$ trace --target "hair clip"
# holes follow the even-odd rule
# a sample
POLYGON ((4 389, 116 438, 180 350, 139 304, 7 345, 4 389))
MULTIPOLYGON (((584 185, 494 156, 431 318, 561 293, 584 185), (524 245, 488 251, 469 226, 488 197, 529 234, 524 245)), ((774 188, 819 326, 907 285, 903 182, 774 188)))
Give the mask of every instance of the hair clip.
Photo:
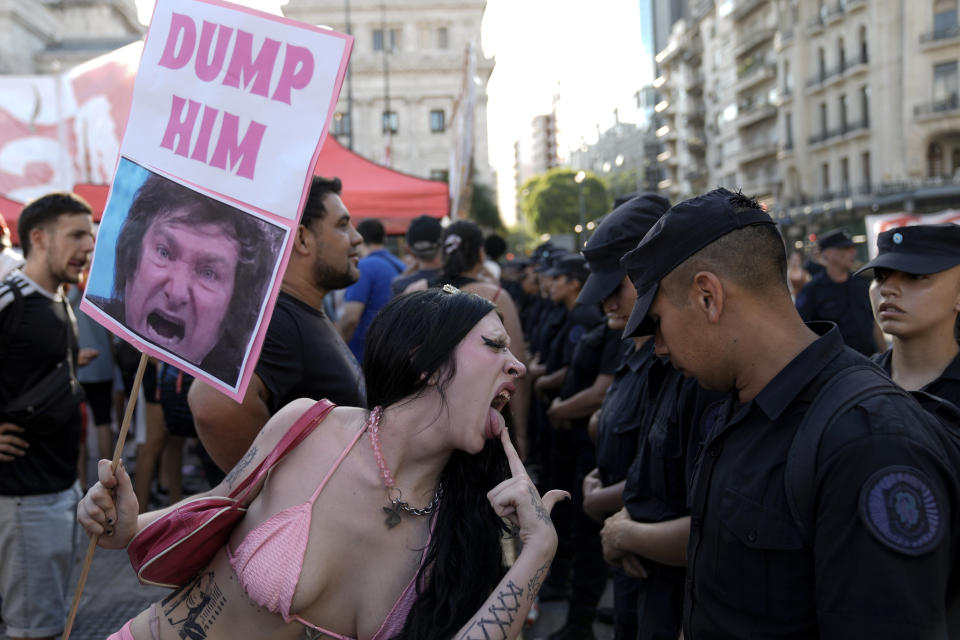
POLYGON ((461 291, 456 287, 450 284, 445 284, 441 287, 443 292, 449 294, 457 294, 461 291))
POLYGON ((462 238, 458 234, 450 233, 444 241, 445 254, 449 254, 455 251, 460 247, 462 242, 462 238))

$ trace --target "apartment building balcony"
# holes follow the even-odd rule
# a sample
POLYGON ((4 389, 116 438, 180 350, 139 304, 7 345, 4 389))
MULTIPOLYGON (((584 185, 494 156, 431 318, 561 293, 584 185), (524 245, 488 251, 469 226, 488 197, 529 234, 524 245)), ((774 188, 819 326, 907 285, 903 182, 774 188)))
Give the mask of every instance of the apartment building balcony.
POLYGON ((821 90, 832 84, 843 76, 846 66, 844 62, 834 67, 830 68, 825 68, 820 72, 808 79, 805 86, 807 93, 813 93, 821 90))
POLYGON ((778 31, 774 45, 775 50, 779 52, 793 45, 795 32, 793 27, 788 28, 778 31))
POLYGON ((846 3, 842 0, 841 0, 826 10, 826 24, 831 24, 840 20, 843 18, 846 12, 845 7, 846 3))
POLYGON ((946 98, 918 104, 914 107, 915 120, 922 121, 939 118, 945 116, 951 116, 960 114, 960 95, 953 93, 946 98))
POLYGON ((783 106, 789 104, 793 101, 793 91, 792 87, 782 87, 778 89, 776 98, 775 99, 775 104, 778 106, 783 106))
POLYGON ((758 105, 749 105, 739 110, 739 116, 735 121, 735 126, 739 129, 743 129, 777 116, 777 107, 769 103, 766 103, 758 105))
POLYGON ((865 8, 867 5, 867 0, 846 0, 845 4, 847 13, 851 13, 857 10, 865 8))
POLYGON ((735 91, 740 92, 748 90, 760 83, 772 79, 776 77, 776 64, 762 60, 758 60, 738 70, 738 78, 734 86, 735 91))
POLYGON ((835 129, 831 129, 822 131, 818 134, 808 137, 808 146, 812 149, 820 147, 826 144, 843 140, 846 141, 869 133, 870 129, 870 123, 868 118, 860 120, 848 122, 835 129))
POLYGON ((842 72, 845 78, 851 77, 867 71, 869 67, 869 57, 864 52, 861 55, 847 61, 845 66, 842 72))
POLYGON ((737 45, 734 52, 737 58, 741 57, 747 54, 757 47, 773 38, 777 31, 776 26, 764 26, 746 34, 743 38, 740 44, 737 45))
POLYGON ((936 29, 932 31, 921 34, 919 40, 921 49, 925 51, 948 46, 953 46, 960 43, 960 24, 955 24, 946 28, 936 29))
POLYGON ((785 142, 782 148, 779 149, 777 155, 778 160, 783 160, 788 159, 793 157, 794 151, 794 144, 792 139, 785 142))
POLYGON ((776 157, 778 150, 778 145, 775 143, 766 143, 762 144, 743 148, 737 156, 737 161, 741 166, 767 158, 776 157))
POLYGON ((806 30, 809 35, 814 35, 822 31, 824 26, 824 17, 818 14, 809 20, 806 26, 806 30))
POLYGON ((751 14, 756 9, 766 2, 766 0, 737 0, 731 14, 733 19, 736 21, 742 20, 751 14))

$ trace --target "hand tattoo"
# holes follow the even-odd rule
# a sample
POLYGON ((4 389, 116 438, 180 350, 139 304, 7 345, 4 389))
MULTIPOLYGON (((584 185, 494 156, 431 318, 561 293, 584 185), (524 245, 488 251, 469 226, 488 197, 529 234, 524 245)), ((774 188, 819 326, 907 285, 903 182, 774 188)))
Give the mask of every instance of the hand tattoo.
POLYGON ((538 519, 544 522, 552 522, 550 518, 549 514, 543 505, 539 495, 536 490, 532 485, 528 485, 528 491, 530 495, 532 506, 535 508, 538 519))
POLYGON ((497 603, 490 605, 487 611, 479 619, 472 623, 465 633, 459 636, 458 640, 505 640, 516 618, 516 614, 520 609, 523 590, 510 580, 504 589, 496 595, 497 603))
POLYGON ((257 454, 257 448, 254 446, 251 447, 225 478, 227 485, 232 488, 234 483, 240 475, 249 465, 257 454))

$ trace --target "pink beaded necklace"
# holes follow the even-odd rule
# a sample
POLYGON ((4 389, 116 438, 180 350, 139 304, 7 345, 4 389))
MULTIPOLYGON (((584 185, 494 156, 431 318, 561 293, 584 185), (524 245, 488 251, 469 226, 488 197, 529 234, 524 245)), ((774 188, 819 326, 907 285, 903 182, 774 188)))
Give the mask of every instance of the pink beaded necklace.
POLYGON ((421 509, 411 507, 407 502, 402 500, 402 492, 396 486, 391 472, 385 461, 379 437, 379 430, 383 411, 383 407, 375 407, 371 412, 366 423, 366 429, 369 435, 372 451, 389 498, 391 502, 391 506, 384 506, 383 510, 387 515, 384 522, 389 529, 400 523, 400 512, 415 516, 426 516, 432 514, 436 509, 443 494, 444 483, 440 483, 431 502, 425 507, 421 509))

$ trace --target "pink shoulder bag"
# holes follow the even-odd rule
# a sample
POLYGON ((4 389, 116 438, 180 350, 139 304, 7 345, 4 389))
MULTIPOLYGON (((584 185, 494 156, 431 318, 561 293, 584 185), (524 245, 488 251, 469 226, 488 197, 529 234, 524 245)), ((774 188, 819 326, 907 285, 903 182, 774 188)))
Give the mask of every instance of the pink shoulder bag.
POLYGON ((335 406, 326 399, 316 403, 295 422, 270 454, 227 496, 200 497, 183 501, 170 511, 138 532, 130 542, 127 549, 131 563, 141 583, 176 588, 185 584, 210 562, 215 555, 228 541, 233 529, 245 515, 252 491, 260 481, 283 457, 304 440, 335 406))

